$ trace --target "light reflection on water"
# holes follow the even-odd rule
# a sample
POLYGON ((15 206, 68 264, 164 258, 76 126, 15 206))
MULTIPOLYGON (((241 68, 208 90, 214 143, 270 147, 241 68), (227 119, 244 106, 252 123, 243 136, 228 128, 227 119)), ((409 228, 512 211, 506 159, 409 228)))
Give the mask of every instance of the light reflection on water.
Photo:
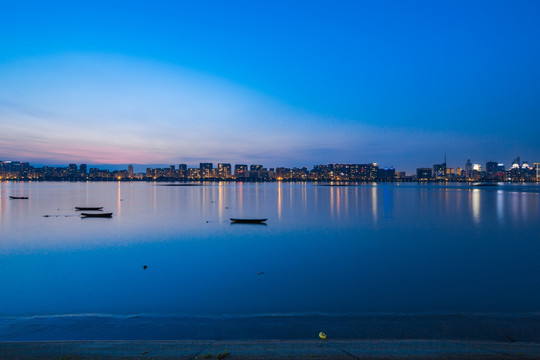
POLYGON ((164 186, 158 183, 9 183, 0 183, 0 287, 3 291, 1 315, 87 313, 187 313, 191 314, 324 312, 329 313, 371 312, 507 312, 538 311, 540 302, 539 264, 536 257, 539 252, 540 211, 538 185, 508 185, 483 189, 462 185, 368 184, 353 186, 319 186, 315 184, 252 184, 210 183, 203 186, 164 186), (115 213, 112 219, 79 219, 74 206, 102 206, 115 213), (268 217, 268 226, 230 225, 229 217, 268 217), (8 195, 30 195, 30 200, 9 200, 8 195))
POLYGON ((479 224, 481 219, 480 220, 481 202, 481 190, 477 189, 473 189, 471 193, 472 194, 471 199, 472 209, 472 213, 475 224, 479 224))

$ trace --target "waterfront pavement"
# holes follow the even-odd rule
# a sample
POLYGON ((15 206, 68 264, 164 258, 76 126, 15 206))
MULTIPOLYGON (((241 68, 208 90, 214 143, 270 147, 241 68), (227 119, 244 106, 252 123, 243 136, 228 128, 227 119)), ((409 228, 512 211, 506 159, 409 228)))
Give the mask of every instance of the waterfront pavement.
POLYGON ((0 342, 0 360, 21 359, 59 359, 63 360, 88 359, 230 359, 256 360, 254 359, 358 359, 376 359, 380 360, 403 359, 446 359, 450 360, 473 359, 540 359, 540 343, 513 342, 433 340, 384 340, 286 341, 273 340, 269 341, 75 341, 41 342, 0 342))

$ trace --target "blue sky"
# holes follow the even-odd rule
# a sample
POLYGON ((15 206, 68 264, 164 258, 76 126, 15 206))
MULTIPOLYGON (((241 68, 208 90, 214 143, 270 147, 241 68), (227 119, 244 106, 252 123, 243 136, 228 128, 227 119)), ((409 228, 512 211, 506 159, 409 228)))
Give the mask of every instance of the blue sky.
POLYGON ((0 6, 0 160, 25 160, 42 163, 197 163, 203 161, 298 166, 332 162, 377 162, 409 171, 441 161, 446 152, 450 166, 463 166, 467 158, 480 164, 490 159, 508 164, 517 155, 531 162, 540 160, 540 21, 540 1, 354 1, 348 2, 286 1, 154 1, 150 2, 74 1, 1 1, 0 6))

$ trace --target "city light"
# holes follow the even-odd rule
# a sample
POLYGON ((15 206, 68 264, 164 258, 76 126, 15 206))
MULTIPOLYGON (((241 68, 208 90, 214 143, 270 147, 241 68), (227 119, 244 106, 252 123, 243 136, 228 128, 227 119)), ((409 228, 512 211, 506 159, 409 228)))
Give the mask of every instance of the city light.
POLYGON ((446 161, 429 167, 417 168, 416 173, 409 175, 392 167, 379 167, 377 163, 355 164, 338 164, 314 165, 311 170, 306 167, 287 168, 283 167, 267 168, 260 164, 249 165, 243 164, 218 163, 216 168, 213 163, 200 163, 198 167, 190 167, 186 164, 172 165, 165 168, 148 168, 142 173, 134 173, 133 165, 129 165, 127 170, 106 170, 93 167, 88 169, 86 164, 70 164, 66 167, 35 167, 26 162, 5 161, 0 163, 0 180, 73 181, 225 181, 323 181, 358 182, 409 182, 413 181, 428 182, 476 182, 480 181, 491 182, 524 182, 531 181, 538 182, 540 177, 540 165, 536 161, 531 167, 527 161, 521 162, 518 156, 507 171, 500 162, 488 161, 485 168, 479 163, 472 164, 468 159, 464 167, 448 167, 446 161))

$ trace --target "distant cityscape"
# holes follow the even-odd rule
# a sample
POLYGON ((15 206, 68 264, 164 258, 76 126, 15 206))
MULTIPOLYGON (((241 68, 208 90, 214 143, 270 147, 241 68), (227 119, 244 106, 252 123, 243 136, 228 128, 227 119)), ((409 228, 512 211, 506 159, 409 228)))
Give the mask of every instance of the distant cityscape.
POLYGON ((379 167, 377 163, 357 164, 338 164, 314 165, 312 169, 292 167, 267 168, 258 164, 249 165, 243 164, 218 163, 216 168, 213 163, 200 163, 198 167, 190 167, 186 164, 172 165, 165 168, 147 168, 144 173, 135 173, 132 164, 125 170, 106 170, 95 167, 89 167, 85 164, 70 164, 65 167, 54 167, 50 166, 34 167, 27 162, 11 161, 0 161, 0 181, 13 181, 252 181, 256 182, 273 181, 316 181, 331 182, 335 181, 352 182, 509 182, 540 182, 540 164, 536 162, 531 164, 527 161, 521 161, 519 156, 514 159, 509 167, 495 161, 486 162, 485 167, 468 159, 463 166, 454 168, 447 166, 446 160, 431 167, 422 167, 417 169, 415 174, 408 174, 390 167, 379 167))

